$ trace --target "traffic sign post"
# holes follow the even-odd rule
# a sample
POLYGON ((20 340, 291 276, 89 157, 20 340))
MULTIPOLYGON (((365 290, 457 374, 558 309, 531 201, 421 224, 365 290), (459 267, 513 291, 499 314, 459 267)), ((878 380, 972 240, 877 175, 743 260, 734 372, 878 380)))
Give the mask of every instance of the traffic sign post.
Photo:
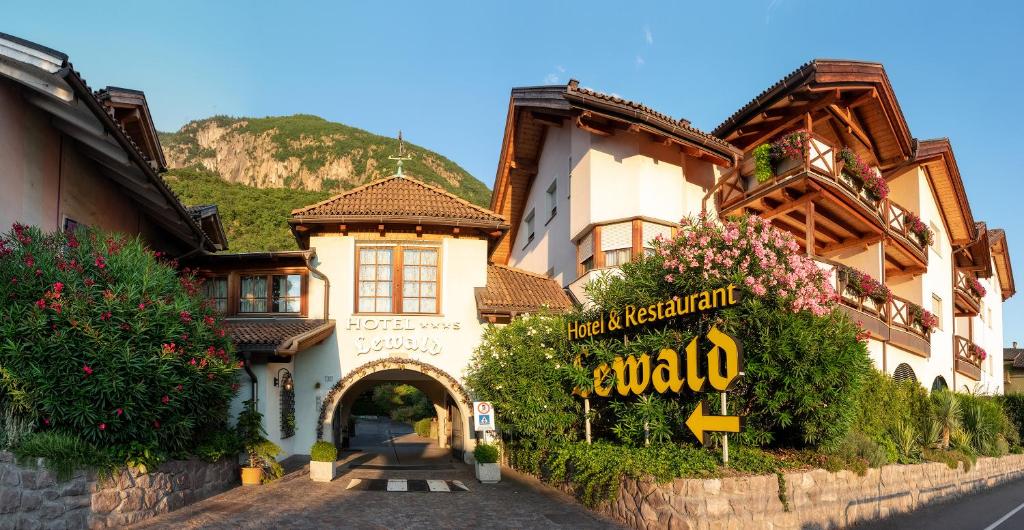
POLYGON ((480 432, 495 431, 495 412, 491 402, 482 402, 473 402, 474 423, 476 431, 480 432))

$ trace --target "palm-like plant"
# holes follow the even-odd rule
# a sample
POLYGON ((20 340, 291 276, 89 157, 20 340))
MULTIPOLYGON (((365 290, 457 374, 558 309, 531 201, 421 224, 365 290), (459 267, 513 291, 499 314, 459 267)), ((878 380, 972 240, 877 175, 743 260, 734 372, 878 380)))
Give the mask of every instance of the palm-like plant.
POLYGON ((932 403, 932 412, 934 421, 938 424, 939 428, 941 443, 940 448, 945 449, 949 447, 952 434, 956 431, 960 429, 962 413, 959 402, 953 393, 947 390, 932 393, 931 397, 932 403))

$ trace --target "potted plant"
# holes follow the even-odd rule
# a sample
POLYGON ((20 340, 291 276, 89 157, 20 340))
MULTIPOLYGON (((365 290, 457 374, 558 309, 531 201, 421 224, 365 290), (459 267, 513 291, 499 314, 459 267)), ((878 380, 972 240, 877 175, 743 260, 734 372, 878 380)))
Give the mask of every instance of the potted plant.
POLYGON ((261 413, 257 411, 253 400, 247 400, 243 410, 239 414, 236 428, 242 440, 247 457, 247 466, 243 466, 241 470, 242 485, 258 485, 278 478, 283 474, 283 470, 275 458, 282 452, 281 448, 266 438, 266 433, 262 422, 263 418, 261 413))
POLYGON ((500 481, 500 466, 497 462, 499 457, 500 452, 497 445, 483 442, 479 442, 474 450, 476 478, 482 483, 496 483, 500 481))
POLYGON ((309 473, 311 480, 318 482, 331 482, 335 477, 336 471, 337 449, 333 444, 322 440, 318 440, 311 446, 310 455, 309 473))

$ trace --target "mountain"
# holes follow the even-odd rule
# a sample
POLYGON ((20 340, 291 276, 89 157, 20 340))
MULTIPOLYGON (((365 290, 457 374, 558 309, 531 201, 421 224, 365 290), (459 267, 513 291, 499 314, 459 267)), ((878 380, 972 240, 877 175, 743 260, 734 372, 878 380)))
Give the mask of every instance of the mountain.
MULTIPOLYGON (((388 157, 398 155, 398 140, 310 115, 295 115, 282 117, 244 118, 217 116, 190 122, 176 132, 159 134, 170 171, 164 176, 186 205, 217 203, 220 208, 232 251, 280 250, 296 248, 285 223, 291 209, 301 207, 394 173, 397 163, 388 157)), ((405 143, 405 151, 411 158, 403 163, 404 173, 443 188, 475 204, 487 206, 490 196, 489 188, 465 170, 442 155, 413 144, 405 143)))
POLYGON ((188 168, 174 169, 164 174, 164 179, 178 196, 182 203, 188 205, 217 204, 227 236, 230 252, 245 252, 283 250, 295 250, 297 246, 286 222, 293 209, 321 201, 331 196, 330 192, 314 191, 284 188, 260 188, 225 181, 216 173, 201 166, 193 166, 188 168))

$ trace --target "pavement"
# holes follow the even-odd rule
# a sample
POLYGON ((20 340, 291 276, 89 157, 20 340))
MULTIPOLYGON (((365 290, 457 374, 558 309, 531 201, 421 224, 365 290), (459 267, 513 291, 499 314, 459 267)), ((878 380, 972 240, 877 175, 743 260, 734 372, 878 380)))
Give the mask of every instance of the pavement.
POLYGON ((300 459, 293 459, 285 467, 292 470, 278 481, 262 486, 239 487, 175 511, 131 526, 138 529, 370 528, 378 529, 451 528, 541 528, 606 529, 621 528, 617 523, 585 509, 572 498, 529 477, 505 470, 499 484, 481 484, 475 480, 473 468, 451 457, 450 451, 414 434, 408 425, 389 421, 359 420, 351 445, 359 451, 347 451, 340 455, 338 477, 330 483, 311 482, 308 477, 308 469, 300 459), (383 482, 384 488, 366 488, 366 481, 383 482), (441 488, 416 487, 430 484, 441 488))
POLYGON ((881 521, 855 526, 859 530, 893 530, 916 529, 969 530, 1017 530, 1024 529, 1024 478, 996 486, 975 494, 954 498, 942 503, 930 505, 918 510, 881 521))

